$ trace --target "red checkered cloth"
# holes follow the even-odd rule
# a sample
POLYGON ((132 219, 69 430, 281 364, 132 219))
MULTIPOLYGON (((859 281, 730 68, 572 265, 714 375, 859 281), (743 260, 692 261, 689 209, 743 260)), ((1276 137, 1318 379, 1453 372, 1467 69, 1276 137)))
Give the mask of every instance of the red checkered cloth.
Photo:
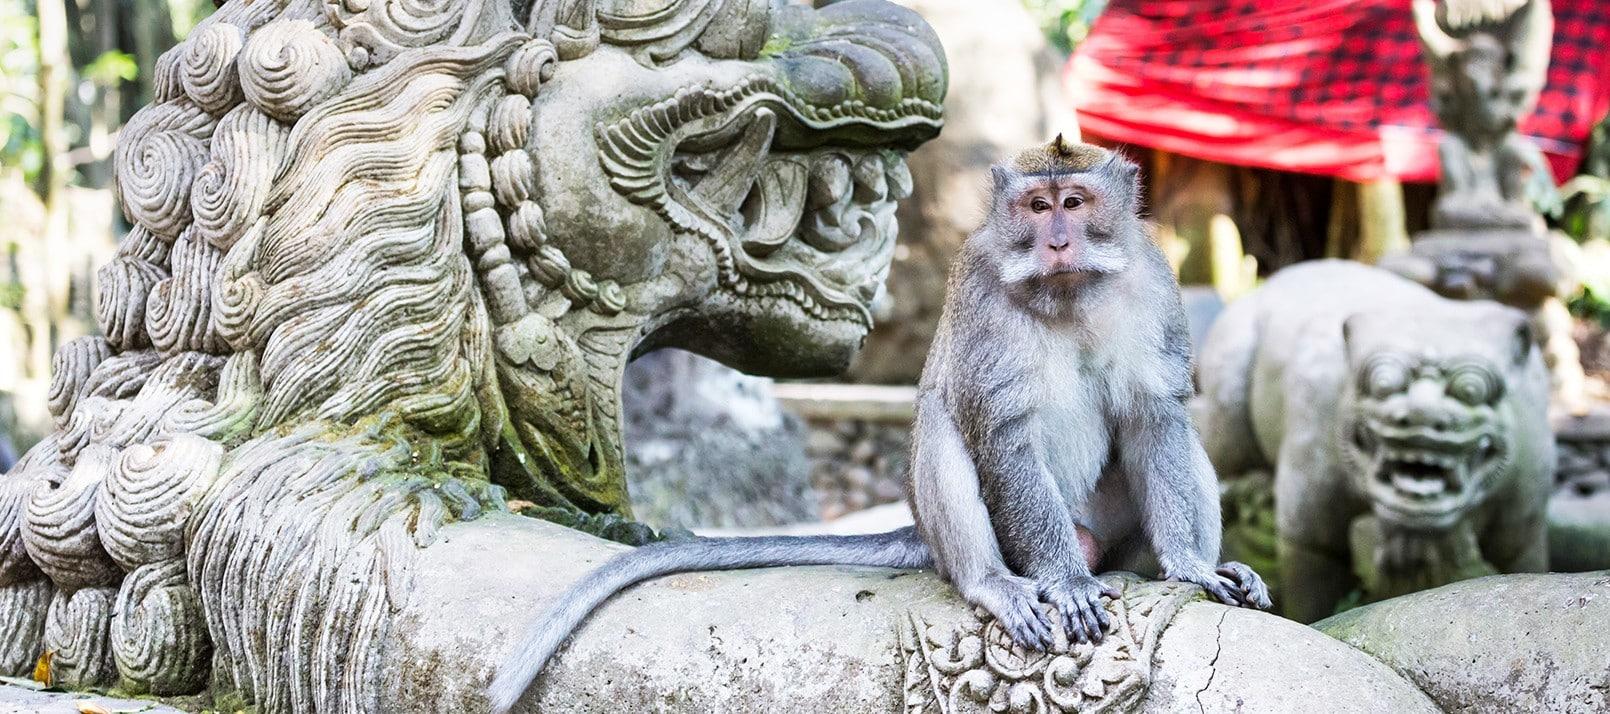
MULTIPOLYGON (((1408 0, 1112 0, 1068 64, 1065 76, 1085 134, 1225 163, 1329 175, 1360 181, 1391 176, 1407 181, 1434 181, 1438 175, 1436 143, 1441 133, 1428 105, 1427 75, 1408 0)), ((1561 180, 1575 171, 1591 127, 1610 110, 1610 3, 1599 0, 1554 0, 1555 34, 1547 85, 1534 112, 1519 127, 1542 148, 1561 180)))

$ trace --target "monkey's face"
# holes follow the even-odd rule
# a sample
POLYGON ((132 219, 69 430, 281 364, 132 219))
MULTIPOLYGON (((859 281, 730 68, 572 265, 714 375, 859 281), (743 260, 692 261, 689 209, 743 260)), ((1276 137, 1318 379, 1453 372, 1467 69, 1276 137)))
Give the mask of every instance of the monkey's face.
POLYGON ((996 212, 1000 244, 994 247, 1002 280, 1009 285, 1057 295, 1069 294, 1092 281, 1127 269, 1130 253, 1124 242, 1132 231, 1122 230, 1125 219, 1130 217, 1131 196, 1120 195, 1098 172, 1007 178, 998 189, 996 212))
POLYGON ((1524 322, 1492 340, 1472 345, 1436 338, 1445 331, 1424 325, 1428 333, 1414 334, 1423 326, 1374 315, 1350 317, 1346 331, 1352 377, 1348 400, 1344 400, 1342 451, 1346 454, 1355 487, 1368 498, 1377 517, 1404 527, 1429 530, 1447 528, 1488 497, 1498 475, 1504 473, 1511 458, 1511 414, 1507 413, 1506 386, 1510 371, 1525 366, 1532 346, 1524 322))

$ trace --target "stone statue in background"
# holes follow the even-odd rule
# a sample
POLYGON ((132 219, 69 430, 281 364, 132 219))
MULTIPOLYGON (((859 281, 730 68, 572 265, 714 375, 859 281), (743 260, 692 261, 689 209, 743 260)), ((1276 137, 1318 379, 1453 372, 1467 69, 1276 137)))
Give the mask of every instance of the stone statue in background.
POLYGON ((1553 22, 1549 0, 1416 0, 1412 8, 1430 72, 1431 107, 1446 133, 1439 147, 1442 190, 1434 205, 1434 226, 1447 229, 1508 227, 1530 230, 1537 220, 1531 205, 1553 193, 1552 175, 1539 149, 1516 131, 1517 123, 1533 109, 1545 83, 1552 44, 1553 22))
POLYGON ((647 354, 628 365, 623 382, 623 417, 626 460, 634 517, 658 527, 691 528, 776 526, 817 520, 818 498, 811 484, 804 423, 786 411, 771 393, 771 380, 744 374, 713 361, 681 350, 667 349, 647 354))
POLYGON ((915 14, 879 0, 847 0, 819 9, 763 0, 231 0, 158 62, 155 103, 135 114, 119 138, 116 191, 134 228, 98 279, 100 337, 71 342, 57 353, 50 405, 58 429, 0 480, 0 673, 26 674, 47 651, 57 683, 157 693, 234 693, 263 712, 477 708, 404 693, 403 684, 488 673, 501 644, 495 623, 534 606, 511 596, 479 603, 484 615, 451 644, 410 641, 422 628, 392 628, 399 618, 431 619, 444 601, 489 592, 495 578, 554 579, 570 559, 548 550, 536 572, 498 572, 520 549, 540 547, 541 523, 503 513, 506 493, 549 508, 628 514, 620 432, 620 374, 632 356, 666 345, 687 348, 748 371, 790 376, 838 373, 870 330, 871 307, 894 251, 893 206, 911 190, 904 153, 939 132, 947 69, 936 37, 915 14), (483 539, 465 562, 432 561, 444 546, 483 539), (420 663, 450 656, 455 665, 431 676, 420 663))
POLYGON ((1264 287, 1230 305, 1211 330, 1199 362, 1200 397, 1198 423, 1210 457, 1221 476, 1273 469, 1281 593, 1276 599, 1287 616, 1309 623, 1333 613, 1338 603, 1359 585, 1369 601, 1493 572, 1535 572, 1547 569, 1546 509, 1553 486, 1554 444, 1548 421, 1548 381, 1525 314, 1488 302, 1450 301, 1385 271, 1354 263, 1324 261, 1301 264, 1277 273, 1264 287))
POLYGON ((1552 210, 1560 202, 1551 171, 1540 150, 1515 127, 1533 108, 1545 84, 1552 43, 1553 18, 1548 0, 1414 0, 1413 11, 1430 75, 1431 105, 1445 132, 1439 146, 1441 190, 1432 207, 1431 230, 1415 236, 1409 252, 1383 258, 1381 265, 1451 298, 1496 300, 1529 312, 1550 373, 1556 401, 1575 414, 1586 409, 1582 396, 1584 378, 1570 317, 1560 297, 1573 292, 1572 277, 1562 270, 1559 240, 1546 235, 1539 209, 1552 210))

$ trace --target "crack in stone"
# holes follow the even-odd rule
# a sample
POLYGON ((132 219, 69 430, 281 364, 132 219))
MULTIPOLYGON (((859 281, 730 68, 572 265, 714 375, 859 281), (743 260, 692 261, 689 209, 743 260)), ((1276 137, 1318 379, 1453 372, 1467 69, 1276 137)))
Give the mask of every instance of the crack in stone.
POLYGON ((1215 652, 1209 664, 1210 672, 1209 678, 1202 688, 1197 691, 1194 696, 1198 704, 1199 710, 1205 714, 1206 710, 1201 700, 1201 695, 1210 687, 1217 673, 1216 664, 1222 652, 1222 624, 1230 611, 1227 607, 1222 613, 1216 624, 1215 631, 1215 652))

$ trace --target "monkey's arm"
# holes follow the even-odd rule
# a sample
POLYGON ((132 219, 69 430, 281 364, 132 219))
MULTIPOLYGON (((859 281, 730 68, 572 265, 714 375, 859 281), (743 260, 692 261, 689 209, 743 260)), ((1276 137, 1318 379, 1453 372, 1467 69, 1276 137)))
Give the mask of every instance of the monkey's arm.
POLYGON ((1051 620, 1039 609, 1038 589, 1032 580, 1013 574, 1004 562, 981 491, 973 461, 945 403, 937 393, 925 390, 918 396, 912 440, 911 498, 919 532, 932 550, 936 567, 967 601, 990 612, 1014 640, 1025 645, 1045 649, 1053 643, 1051 620))
POLYGON ((1222 533, 1216 477, 1191 424, 1183 398, 1170 395, 1148 395, 1137 399, 1119 425, 1117 447, 1120 464, 1141 512, 1142 525, 1157 555, 1165 578, 1196 583, 1227 604, 1269 607, 1268 591, 1254 571, 1239 563, 1227 563, 1216 567, 1222 533))
POLYGON ((1044 461, 1036 442, 1032 370, 1015 370, 996 361, 995 368, 981 372, 998 376, 995 380, 975 379, 956 385, 953 409, 977 471, 980 491, 1006 565, 1035 582, 1041 598, 1056 607, 1069 636, 1080 641, 1099 641, 1110 622, 1100 598, 1120 595, 1092 576, 1069 507, 1044 461))

